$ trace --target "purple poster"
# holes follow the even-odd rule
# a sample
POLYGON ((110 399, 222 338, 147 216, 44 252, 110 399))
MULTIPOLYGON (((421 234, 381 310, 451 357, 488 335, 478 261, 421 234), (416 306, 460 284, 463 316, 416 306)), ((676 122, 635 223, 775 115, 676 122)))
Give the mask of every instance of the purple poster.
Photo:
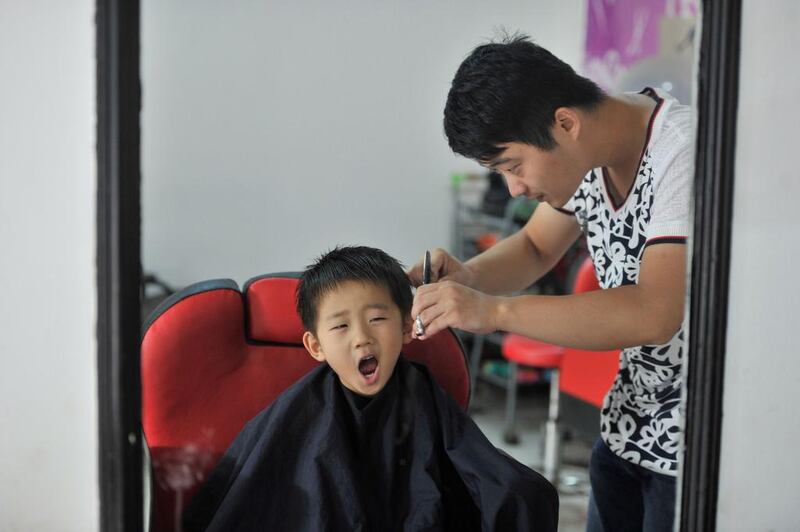
POLYGON ((633 65, 645 59, 659 54, 662 41, 662 19, 667 18, 695 19, 697 12, 698 0, 587 0, 587 30, 583 73, 592 79, 605 89, 613 90, 621 76, 633 65))

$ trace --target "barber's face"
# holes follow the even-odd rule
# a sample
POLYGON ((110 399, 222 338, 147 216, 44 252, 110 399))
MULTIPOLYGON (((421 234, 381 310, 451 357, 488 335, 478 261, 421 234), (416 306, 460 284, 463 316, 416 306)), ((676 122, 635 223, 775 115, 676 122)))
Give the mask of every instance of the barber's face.
POLYGON ((531 145, 519 142, 512 142, 500 145, 504 150, 490 167, 502 174, 507 184, 510 194, 515 197, 523 196, 545 202, 555 207, 562 207, 573 195, 588 170, 575 154, 570 154, 570 150, 559 144, 553 150, 545 151, 531 145))

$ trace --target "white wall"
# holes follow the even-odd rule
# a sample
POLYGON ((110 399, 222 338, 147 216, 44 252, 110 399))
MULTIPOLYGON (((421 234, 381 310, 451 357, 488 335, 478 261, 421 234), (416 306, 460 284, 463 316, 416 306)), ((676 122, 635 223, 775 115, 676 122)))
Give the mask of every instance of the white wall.
POLYGON ((478 167, 451 154, 442 130, 442 113, 449 85, 459 64, 472 48, 493 36, 497 27, 523 31, 574 66, 580 63, 585 31, 585 0, 528 0, 427 2, 423 0, 274 1, 142 0, 143 139, 143 266, 177 286, 214 277, 231 277, 240 282, 258 273, 301 269, 315 257, 338 242, 379 246, 406 263, 417 261, 428 246, 449 246, 451 206, 449 178, 452 171, 478 167))
POLYGON ((0 358, 0 531, 93 531, 98 525, 96 348, 95 223, 95 106, 94 1, 88 0, 69 1, 3 1, 0 16, 0 165, 0 358))
POLYGON ((796 273, 800 258, 798 243, 800 183, 797 174, 797 128, 800 118, 797 96, 800 91, 800 71, 795 54, 800 45, 796 24, 800 17, 800 4, 792 0, 769 2, 769 9, 757 2, 743 2, 739 102, 728 331, 724 391, 718 531, 800 531, 800 476, 798 407, 800 402, 798 339, 800 289, 796 273))

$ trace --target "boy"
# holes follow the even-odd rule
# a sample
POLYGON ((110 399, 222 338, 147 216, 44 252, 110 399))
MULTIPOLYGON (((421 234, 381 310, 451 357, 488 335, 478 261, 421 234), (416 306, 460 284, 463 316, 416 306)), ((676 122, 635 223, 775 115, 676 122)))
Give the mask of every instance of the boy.
POLYGON ((298 288, 297 307, 306 331, 302 340, 310 355, 323 364, 290 388, 244 427, 185 514, 184 523, 186 530, 377 530, 556 530, 558 503, 556 491, 544 478, 494 448, 465 413, 436 384, 425 367, 404 360, 401 347, 411 340, 411 286, 400 264, 380 250, 364 247, 341 247, 326 254, 304 272, 298 288))

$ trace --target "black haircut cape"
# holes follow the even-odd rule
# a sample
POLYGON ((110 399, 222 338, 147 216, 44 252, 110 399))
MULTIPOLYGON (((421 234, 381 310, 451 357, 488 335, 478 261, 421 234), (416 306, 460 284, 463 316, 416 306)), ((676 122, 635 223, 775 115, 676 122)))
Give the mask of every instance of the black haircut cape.
POLYGON ((407 361, 401 356, 386 387, 369 400, 346 390, 328 365, 319 366, 283 393, 243 428, 184 514, 184 531, 233 531, 280 530, 293 531, 490 530, 556 531, 558 518, 558 493, 544 477, 495 448, 464 412, 433 379, 425 366, 407 361))

